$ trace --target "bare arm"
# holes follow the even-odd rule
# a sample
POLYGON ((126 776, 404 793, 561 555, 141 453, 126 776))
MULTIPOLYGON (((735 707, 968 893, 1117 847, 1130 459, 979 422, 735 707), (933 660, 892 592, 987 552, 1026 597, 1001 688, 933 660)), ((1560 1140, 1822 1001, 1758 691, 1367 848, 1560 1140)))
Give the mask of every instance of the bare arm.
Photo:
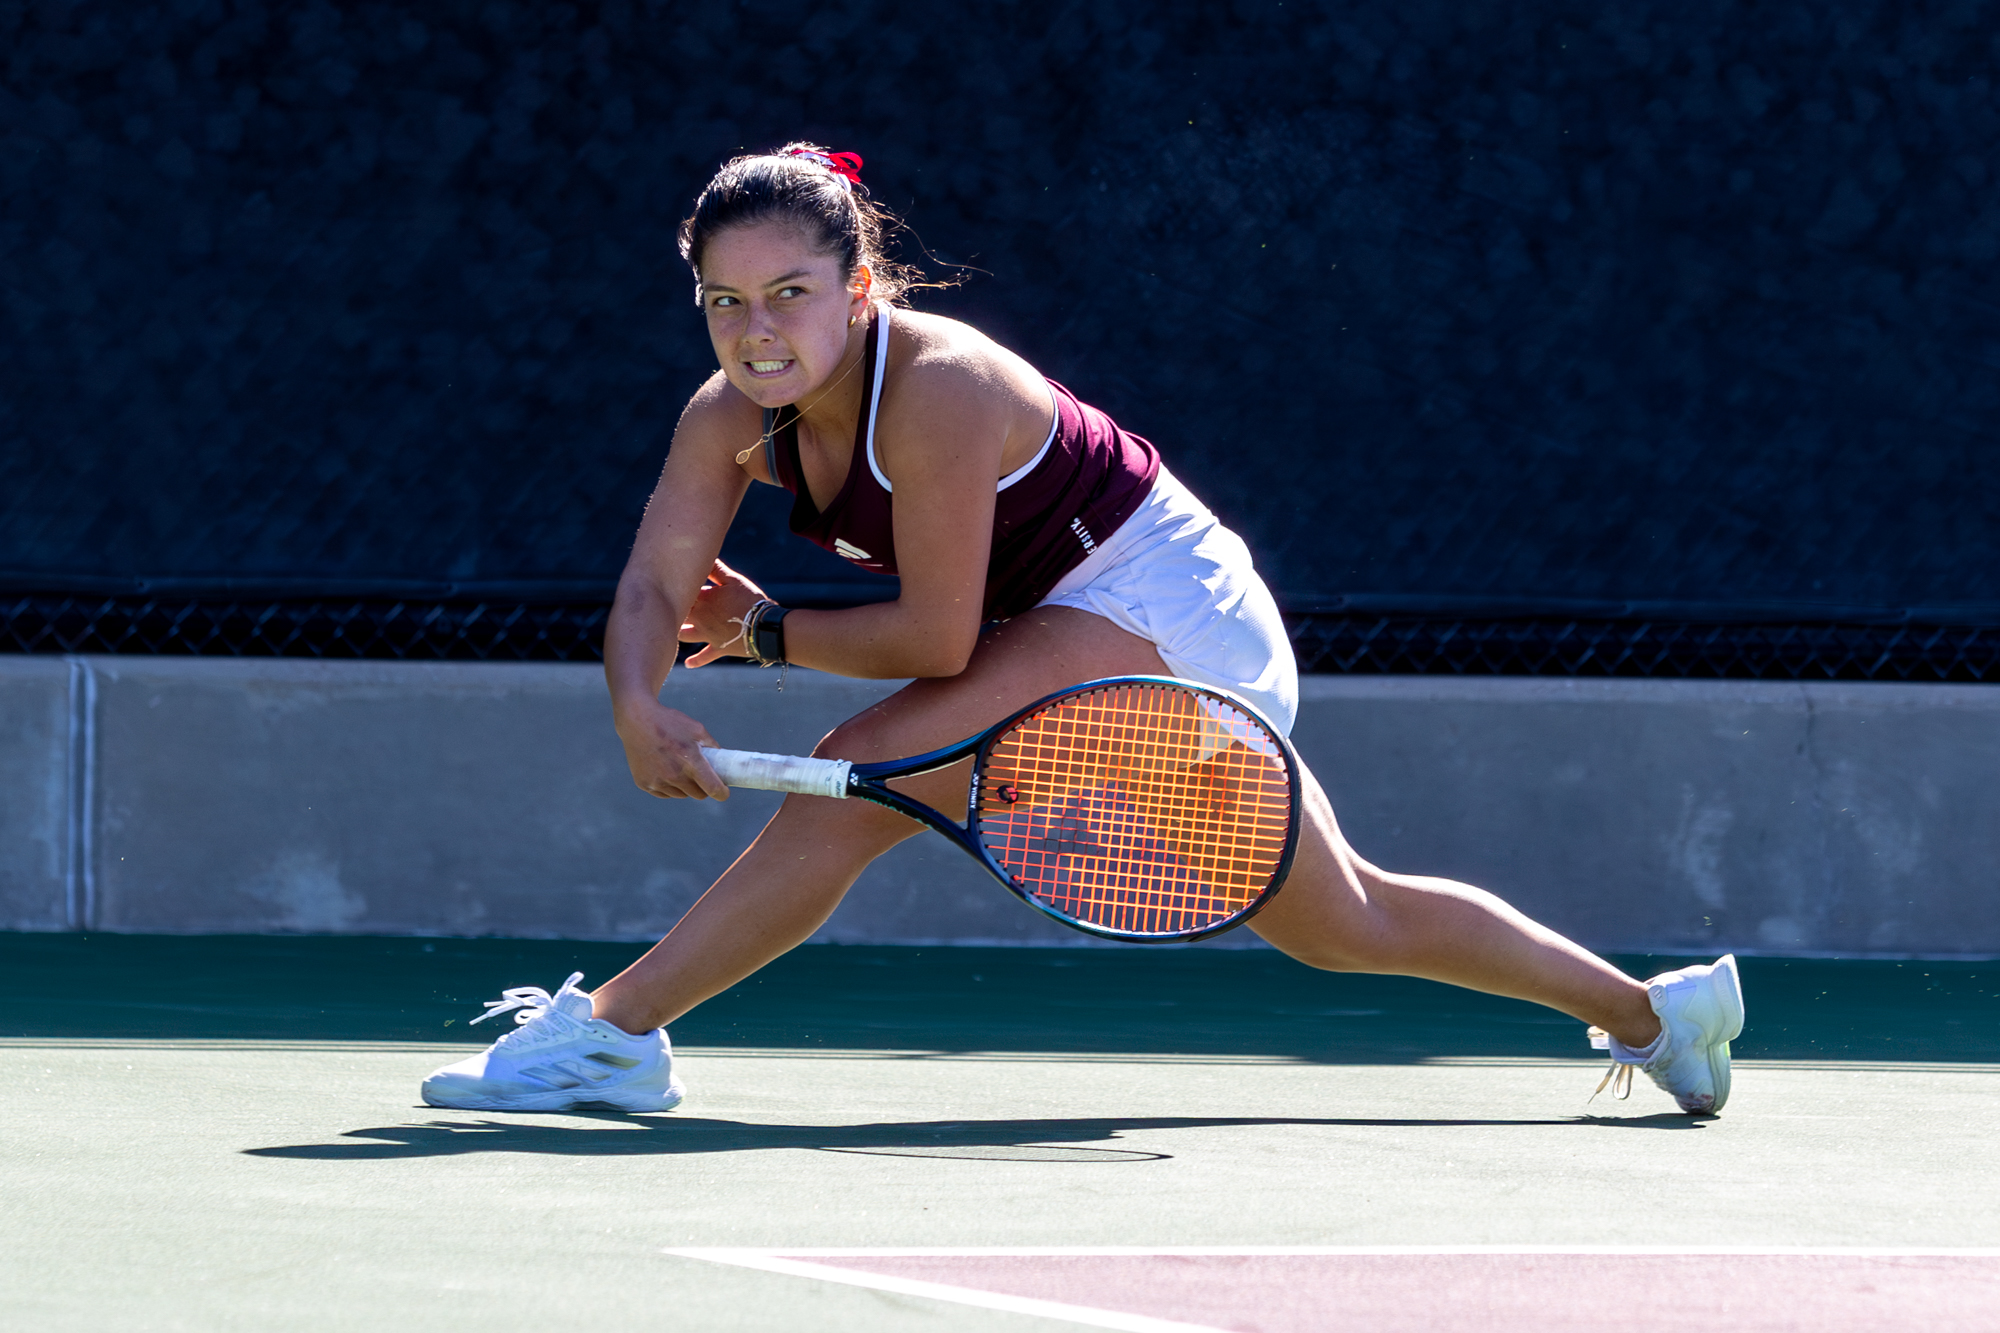
MULTIPOLYGON (((1047 428, 1047 411, 1030 400, 1024 413, 1020 387, 978 356, 932 356, 900 368, 877 429, 878 453, 894 485, 894 542, 902 586, 897 600, 842 610, 794 610, 783 623, 788 661, 834 674, 873 679, 952 676, 963 670, 978 639, 995 505, 995 486, 1009 434, 1033 434, 1037 448, 1047 428)), ((738 622, 762 592, 718 561, 708 574, 714 585, 695 597, 680 639, 709 645, 687 662, 693 668, 729 655, 744 655, 738 622)), ((749 463, 762 474, 760 457, 749 463)))
POLYGON ((813 668, 861 678, 948 677, 963 671, 971 655, 980 629, 994 516, 996 478, 1016 405, 1007 395, 979 382, 963 366, 919 366, 902 375, 892 421, 886 403, 877 448, 894 486, 894 543, 902 590, 895 601, 837 611, 797 611, 784 620, 788 659, 813 668))
MULTIPOLYGON (((895 487, 895 550, 903 584, 897 601, 837 611, 794 610, 784 624, 787 660, 834 674, 875 679, 956 675, 970 659, 981 624, 997 479, 1010 435, 1046 429, 1046 409, 1035 427, 1035 406, 1003 370, 974 357, 937 357, 905 368, 877 428, 878 451, 895 487)), ((762 592, 715 557, 750 480, 735 454, 757 438, 759 414, 718 376, 690 404, 635 542, 607 628, 605 660, 617 724, 638 786, 661 796, 726 796, 697 747, 716 744, 698 722, 660 704, 657 697, 674 663, 676 641, 706 644, 687 663, 692 668, 744 652, 740 620, 762 592)), ((761 456, 746 461, 761 473, 761 456)))
POLYGON ((656 795, 727 798, 727 789, 698 754, 698 746, 716 744, 701 723, 659 703, 659 694, 674 663, 679 632, 715 564, 722 542, 750 481, 734 461, 733 443, 757 412, 718 374, 697 394, 682 417, 660 479, 650 499, 606 625, 605 668, 617 727, 638 786, 656 795))

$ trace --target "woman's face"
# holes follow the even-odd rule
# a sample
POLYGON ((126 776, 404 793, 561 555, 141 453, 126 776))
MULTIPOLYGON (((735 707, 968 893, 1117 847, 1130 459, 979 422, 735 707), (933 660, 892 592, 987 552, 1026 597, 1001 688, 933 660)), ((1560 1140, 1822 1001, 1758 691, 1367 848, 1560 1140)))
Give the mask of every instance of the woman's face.
POLYGON ((806 399, 835 373, 850 347, 850 319, 866 311, 869 276, 865 266, 858 268, 851 283, 843 283, 837 256, 819 253, 801 228, 789 222, 775 220, 724 230, 710 239, 702 255, 701 280, 704 311, 713 348, 729 381, 760 407, 776 407, 806 399))

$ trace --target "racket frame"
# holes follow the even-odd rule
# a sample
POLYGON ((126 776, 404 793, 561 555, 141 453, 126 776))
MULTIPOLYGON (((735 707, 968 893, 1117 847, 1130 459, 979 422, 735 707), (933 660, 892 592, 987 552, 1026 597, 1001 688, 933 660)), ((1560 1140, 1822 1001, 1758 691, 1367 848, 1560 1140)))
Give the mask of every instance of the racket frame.
POLYGON ((892 809, 951 839, 1027 905, 1069 927, 1097 937, 1130 943, 1188 943, 1208 938, 1239 926, 1261 911, 1284 884, 1296 853, 1303 813, 1300 765, 1294 746, 1253 705, 1228 690, 1166 676, 1132 675, 1103 678, 1058 690, 1025 707, 977 735, 927 753, 898 760, 853 764, 848 775, 848 795, 892 809), (1284 847, 1269 884, 1242 910, 1214 924, 1177 932, 1128 933, 1083 920, 1038 899, 994 858, 979 836, 981 771, 991 746, 1024 719, 1069 696, 1127 685, 1168 687, 1192 693, 1214 695, 1259 723, 1280 748, 1284 757, 1291 812, 1284 847), (888 780, 925 775, 957 763, 972 756, 966 820, 963 826, 924 803, 885 786, 888 780))

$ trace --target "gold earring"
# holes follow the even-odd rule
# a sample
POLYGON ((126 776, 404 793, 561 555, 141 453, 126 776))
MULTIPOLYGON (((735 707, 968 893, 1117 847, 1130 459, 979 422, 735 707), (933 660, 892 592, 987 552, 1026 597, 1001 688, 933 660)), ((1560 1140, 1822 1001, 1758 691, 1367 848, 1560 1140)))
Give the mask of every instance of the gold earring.
POLYGON ((855 326, 858 320, 858 316, 851 315, 848 323, 848 327, 851 328, 855 326))

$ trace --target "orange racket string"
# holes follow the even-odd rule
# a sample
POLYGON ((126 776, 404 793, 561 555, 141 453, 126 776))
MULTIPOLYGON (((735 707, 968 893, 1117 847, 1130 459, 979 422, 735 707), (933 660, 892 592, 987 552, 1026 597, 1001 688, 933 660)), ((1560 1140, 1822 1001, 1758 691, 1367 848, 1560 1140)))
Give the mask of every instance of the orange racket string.
POLYGON ((993 855, 1029 893, 1079 920, 1131 934, 1177 934, 1211 925, 1243 911, 1268 887, 1283 857, 1291 822, 1290 779, 1282 749, 1270 741, 1261 725, 1222 701, 1159 685, 1122 685, 1071 697, 1023 720, 989 747, 980 813, 982 836, 993 855))

